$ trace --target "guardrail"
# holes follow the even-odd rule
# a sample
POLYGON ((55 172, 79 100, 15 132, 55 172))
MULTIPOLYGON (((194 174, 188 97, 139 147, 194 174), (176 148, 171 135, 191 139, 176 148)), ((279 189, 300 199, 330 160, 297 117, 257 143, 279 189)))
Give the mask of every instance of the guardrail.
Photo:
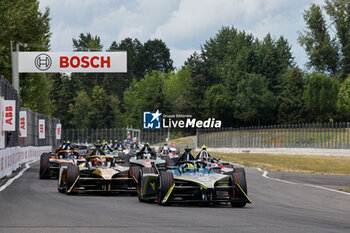
POLYGON ((50 146, 46 146, 44 147, 13 147, 0 150, 0 179, 11 174, 14 171, 19 168, 20 165, 26 162, 39 159, 41 154, 46 152, 50 152, 53 148, 50 146))

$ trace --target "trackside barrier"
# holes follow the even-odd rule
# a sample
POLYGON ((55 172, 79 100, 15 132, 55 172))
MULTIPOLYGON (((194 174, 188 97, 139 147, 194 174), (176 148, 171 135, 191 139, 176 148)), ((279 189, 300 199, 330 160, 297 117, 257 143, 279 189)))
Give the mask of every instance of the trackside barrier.
POLYGON ((30 146, 28 147, 13 147, 0 150, 0 179, 4 177, 9 175, 15 170, 22 164, 29 161, 36 160, 40 159, 40 155, 43 153, 52 151, 52 146, 34 147, 30 146))

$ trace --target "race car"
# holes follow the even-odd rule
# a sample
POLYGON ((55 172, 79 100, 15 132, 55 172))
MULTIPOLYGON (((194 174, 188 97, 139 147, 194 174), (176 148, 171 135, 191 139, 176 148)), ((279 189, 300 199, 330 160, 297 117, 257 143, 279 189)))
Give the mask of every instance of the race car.
POLYGON ((39 178, 42 179, 58 178, 60 166, 66 166, 73 163, 74 159, 78 165, 79 164, 85 162, 85 158, 72 148, 69 141, 68 142, 64 142, 55 152, 49 153, 43 153, 40 158, 39 178))
POLYGON ((159 205, 168 205, 174 203, 230 203, 232 207, 243 207, 248 203, 252 203, 247 194, 247 188, 245 172, 244 168, 235 168, 231 175, 215 173, 211 168, 207 168, 207 163, 199 161, 181 161, 176 164, 176 166, 165 169, 160 169, 156 163, 151 169, 147 168, 142 168, 139 175, 140 179, 138 186, 138 197, 140 202, 152 202, 156 201, 159 205))
POLYGON ((152 164, 153 164, 157 161, 158 164, 161 165, 160 164, 164 166, 166 165, 166 160, 162 159, 156 155, 156 154, 152 148, 147 144, 145 144, 143 148, 138 152, 135 155, 135 157, 131 157, 129 161, 130 167, 130 177, 133 177, 136 183, 140 182, 139 181, 139 173, 142 167, 143 168, 149 168, 151 172, 152 170, 152 164))
POLYGON ((136 193, 136 181, 130 176, 129 167, 125 165, 125 161, 117 160, 113 155, 106 155, 101 149, 101 145, 99 144, 95 146, 94 151, 86 159, 85 163, 79 164, 68 164, 68 166, 61 166, 58 182, 58 191, 64 193, 71 194, 75 193, 98 192, 123 192, 136 193))

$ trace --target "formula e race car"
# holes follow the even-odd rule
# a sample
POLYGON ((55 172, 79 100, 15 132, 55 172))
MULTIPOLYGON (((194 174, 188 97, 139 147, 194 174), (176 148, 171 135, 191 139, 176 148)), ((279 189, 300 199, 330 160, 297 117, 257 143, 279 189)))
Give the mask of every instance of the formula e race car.
POLYGON ((247 194, 247 188, 245 172, 244 168, 235 168, 231 174, 223 174, 215 173, 211 168, 207 168, 207 163, 199 161, 182 161, 177 163, 175 167, 169 167, 164 170, 155 164, 152 170, 148 168, 142 168, 139 175, 138 194, 139 201, 144 202, 152 202, 156 201, 159 205, 168 205, 174 203, 230 203, 232 207, 244 207, 248 203, 252 203, 247 194))
POLYGON ((73 164, 73 160, 78 164, 85 162, 85 158, 81 155, 75 150, 74 151, 69 142, 63 143, 60 148, 55 151, 56 152, 48 153, 43 153, 41 156, 40 161, 39 178, 41 179, 58 178, 60 166, 66 166, 69 164, 73 164))
POLYGON ((125 161, 119 160, 115 157, 111 155, 106 155, 101 149, 101 145, 95 145, 96 147, 94 151, 86 159, 85 163, 79 164, 69 164, 66 166, 61 166, 58 182, 58 191, 64 193, 71 194, 75 193, 98 192, 127 192, 136 193, 136 183, 134 179, 129 176, 130 172, 128 167, 125 161))

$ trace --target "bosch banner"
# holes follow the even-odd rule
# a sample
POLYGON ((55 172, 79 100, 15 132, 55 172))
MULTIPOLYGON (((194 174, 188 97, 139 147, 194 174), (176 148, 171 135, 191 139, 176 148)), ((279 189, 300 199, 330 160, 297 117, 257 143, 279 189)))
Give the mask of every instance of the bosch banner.
POLYGON ((22 137, 27 137, 27 112, 25 111, 20 111, 20 123, 19 136, 22 137))
POLYGON ((95 72, 116 72, 123 73, 127 72, 127 55, 126 51, 119 51, 117 52, 18 52, 18 69, 20 73, 40 73, 47 72, 45 73, 65 72, 69 73, 78 72, 82 73, 95 72))
POLYGON ((45 119, 39 119, 39 139, 45 139, 45 119))
POLYGON ((4 131, 15 131, 16 129, 16 101, 14 100, 4 100, 4 107, 3 112, 4 110, 3 128, 4 131))
POLYGON ((57 124, 56 127, 56 140, 60 140, 61 138, 61 128, 62 128, 61 124, 57 124))

